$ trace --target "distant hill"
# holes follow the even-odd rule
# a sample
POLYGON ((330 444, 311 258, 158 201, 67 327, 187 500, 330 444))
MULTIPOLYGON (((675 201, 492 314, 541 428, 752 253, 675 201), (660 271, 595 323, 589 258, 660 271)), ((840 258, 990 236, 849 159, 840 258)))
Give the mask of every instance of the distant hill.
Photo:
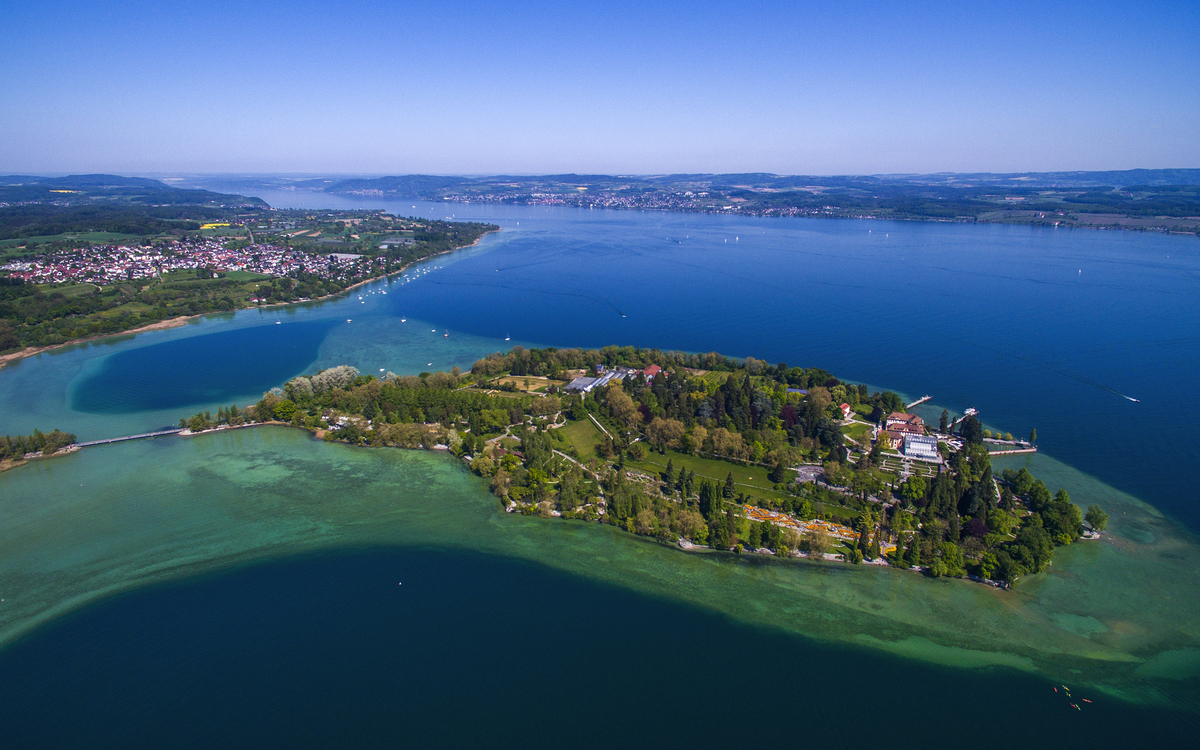
POLYGON ((1016 223, 1052 226, 1088 226, 1193 233, 1200 228, 1200 169, 1139 169, 1118 171, 1018 173, 960 173, 820 176, 763 173, 700 173, 657 175, 606 175, 582 174, 463 176, 408 175, 335 179, 331 182, 309 179, 295 186, 348 195, 496 203, 561 205, 598 208, 735 213, 768 216, 795 216, 1016 223))
POLYGON ((989 187, 1031 188, 1038 187, 1073 188, 1200 185, 1200 169, 1134 169, 1118 171, 1031 172, 1019 173, 955 173, 829 176, 803 175, 780 175, 769 173, 701 173, 658 175, 605 175, 587 174, 521 175, 498 175, 479 177, 413 175, 344 179, 322 185, 322 180, 307 180, 296 185, 340 194, 374 192, 406 197, 437 198, 443 191, 501 183, 525 186, 550 185, 602 188, 618 184, 636 184, 648 186, 670 186, 685 185, 724 188, 788 189, 812 186, 868 189, 935 186, 960 188, 989 187))
POLYGON ((101 174, 62 176, 50 177, 19 175, 0 176, 0 203, 49 203, 75 206, 92 204, 160 206, 203 206, 229 208, 264 208, 268 205, 258 198, 201 190, 176 188, 154 179, 101 174))

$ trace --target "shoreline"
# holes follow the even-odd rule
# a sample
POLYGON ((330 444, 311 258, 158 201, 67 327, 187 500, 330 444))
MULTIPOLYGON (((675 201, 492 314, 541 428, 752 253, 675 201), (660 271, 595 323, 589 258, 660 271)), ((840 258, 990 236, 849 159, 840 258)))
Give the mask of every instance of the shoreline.
POLYGON ((33 356, 66 347, 103 339, 167 329, 183 326, 190 320, 210 313, 188 316, 180 316, 160 321, 136 328, 114 333, 102 334, 76 339, 58 344, 36 347, 27 347, 18 351, 0 355, 0 369, 14 362, 33 356))
MULTIPOLYGON (((1174 236, 1184 236, 1200 238, 1200 231, 1175 229, 1125 224, 1120 220, 1136 220, 1140 217, 1120 215, 1114 223, 1104 224, 1082 223, 1057 225, 1043 220, 1000 220, 981 218, 967 219, 911 216, 897 217, 866 215, 785 214, 768 212, 728 211, 717 209, 685 209, 645 206, 602 206, 525 202, 490 201, 449 199, 445 202, 472 205, 490 205, 528 207, 571 208, 581 210, 631 211, 734 216, 750 218, 805 219, 827 219, 955 224, 976 224, 1022 226, 1049 229, 1086 229, 1104 231, 1138 231, 1174 236)), ((402 196, 391 195, 373 196, 336 193, 330 195, 345 197, 352 195, 357 198, 378 197, 404 200, 402 196)), ((432 200, 426 197, 417 200, 432 200)))
POLYGON ((243 310, 260 309, 308 304, 334 299, 340 295, 348 293, 363 285, 402 273, 414 264, 459 250, 477 246, 487 235, 500 230, 491 230, 483 234, 471 244, 449 249, 414 260, 394 271, 362 280, 337 292, 302 302, 292 301, 242 307, 232 311, 215 311, 166 319, 128 330, 85 337, 56 344, 38 347, 29 347, 5 354, 0 354, 0 370, 13 363, 33 356, 76 345, 119 336, 134 335, 161 330, 166 330, 186 325, 189 321, 210 315, 242 312, 243 310))
MULTIPOLYGON (((426 447, 381 446, 356 444, 344 440, 327 438, 328 430, 321 428, 310 428, 276 420, 229 426, 224 425, 195 432, 185 429, 173 437, 189 437, 255 427, 284 427, 307 433, 316 441, 372 450, 382 448, 406 451, 450 453, 449 448, 442 446, 426 447)), ((696 544, 680 537, 674 542, 653 538, 647 538, 652 542, 679 552, 697 554, 724 554, 732 556, 753 555, 776 558, 782 560, 801 560, 814 563, 813 554, 795 550, 784 556, 766 549, 719 549, 703 544, 696 544)), ((820 561, 840 563, 854 567, 866 567, 893 570, 908 573, 916 573, 927 578, 928 566, 896 566, 885 558, 868 558, 859 563, 851 562, 844 553, 828 552, 822 554, 820 561)), ((987 579, 965 573, 957 576, 941 576, 947 580, 980 584, 1003 591, 1012 591, 1012 585, 1004 582, 987 579)), ((556 512, 553 517, 568 521, 604 524, 603 516, 594 519, 574 517, 564 519, 556 512)), ((516 502, 511 505, 501 500, 505 513, 520 513, 516 502)), ((1080 540, 1097 541, 1106 539, 1107 535, 1096 531, 1095 536, 1083 536, 1080 540)), ((637 533, 637 538, 646 538, 637 533)))

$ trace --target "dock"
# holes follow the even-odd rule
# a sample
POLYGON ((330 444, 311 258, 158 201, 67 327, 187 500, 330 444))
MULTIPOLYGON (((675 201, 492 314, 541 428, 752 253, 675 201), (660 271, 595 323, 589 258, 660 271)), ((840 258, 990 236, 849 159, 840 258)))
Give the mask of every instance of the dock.
POLYGON ((988 456, 1012 455, 1019 454, 1037 453, 1038 449, 1035 447, 1028 447, 1030 448, 1009 449, 989 452, 988 456))
POLYGON ((916 406, 929 401, 933 398, 929 395, 925 395, 925 396, 905 406, 906 411, 916 406))
POLYGON ((87 447, 133 440, 151 438, 161 436, 178 434, 184 430, 181 428, 174 428, 166 430, 112 438, 76 443, 73 445, 77 448, 87 447))

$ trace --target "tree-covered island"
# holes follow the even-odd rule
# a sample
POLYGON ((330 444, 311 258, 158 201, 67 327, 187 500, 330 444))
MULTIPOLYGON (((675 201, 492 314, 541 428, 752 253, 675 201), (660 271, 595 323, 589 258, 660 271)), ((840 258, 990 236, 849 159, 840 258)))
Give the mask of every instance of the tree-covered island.
POLYGON ((719 356, 612 347, 592 350, 518 348, 477 361, 469 374, 458 371, 377 378, 343 365, 289 381, 246 409, 229 408, 180 420, 192 432, 258 422, 284 423, 311 430, 324 439, 364 446, 445 449, 462 458, 511 512, 601 522, 687 548, 698 547, 893 565, 935 576, 967 576, 1005 586, 1046 569, 1057 547, 1098 535, 1108 519, 1096 505, 1084 516, 1063 489, 1054 494, 1025 469, 993 473, 990 448, 1028 450, 1029 442, 991 436, 971 413, 955 421, 945 412, 936 428, 905 412, 899 396, 840 381, 825 370, 719 356))
POLYGON ((75 449, 76 436, 56 429, 47 434, 35 429, 32 435, 0 436, 0 472, 23 465, 28 458, 47 457, 75 449))

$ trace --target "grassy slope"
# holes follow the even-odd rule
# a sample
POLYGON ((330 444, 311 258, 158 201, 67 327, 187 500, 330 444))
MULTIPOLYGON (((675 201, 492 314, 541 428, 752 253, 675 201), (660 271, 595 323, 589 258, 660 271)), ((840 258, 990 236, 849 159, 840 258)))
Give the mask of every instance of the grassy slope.
POLYGON ((595 445, 601 438, 601 432, 588 420, 570 422, 566 427, 560 428, 557 432, 565 438, 569 446, 575 449, 578 459, 583 463, 595 457, 595 445))

